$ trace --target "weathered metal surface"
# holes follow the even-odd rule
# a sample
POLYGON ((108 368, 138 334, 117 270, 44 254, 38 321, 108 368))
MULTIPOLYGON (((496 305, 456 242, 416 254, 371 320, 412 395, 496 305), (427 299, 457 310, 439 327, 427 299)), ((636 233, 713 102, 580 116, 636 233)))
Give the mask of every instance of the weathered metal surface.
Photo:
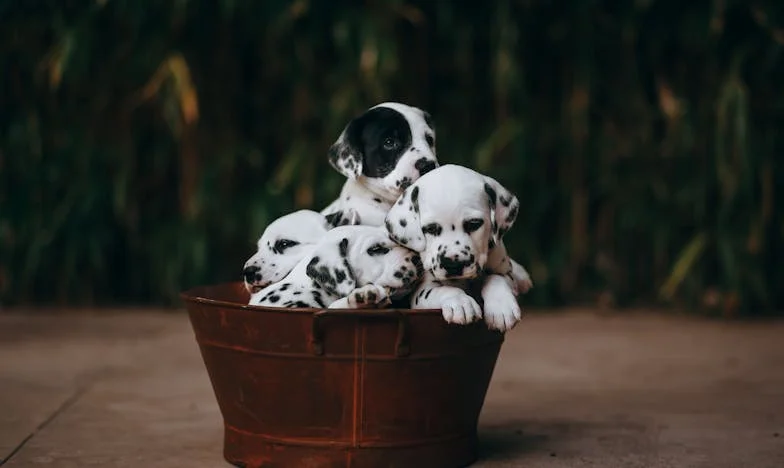
POLYGON ((244 305, 249 296, 240 282, 192 289, 182 294, 225 424, 224 457, 233 464, 246 467, 351 467, 451 468, 465 466, 476 460, 477 423, 504 335, 488 330, 483 323, 467 326, 446 325, 439 310, 387 309, 383 310, 283 309, 244 305))

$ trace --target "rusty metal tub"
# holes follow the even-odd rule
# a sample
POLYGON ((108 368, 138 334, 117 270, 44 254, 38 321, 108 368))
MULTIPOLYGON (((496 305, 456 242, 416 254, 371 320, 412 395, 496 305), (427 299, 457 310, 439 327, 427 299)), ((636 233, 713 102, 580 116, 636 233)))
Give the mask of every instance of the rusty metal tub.
POLYGON ((224 458, 234 465, 244 467, 352 467, 449 468, 467 466, 477 459, 477 422, 503 340, 503 334, 488 330, 482 322, 468 326, 446 325, 439 310, 386 309, 382 310, 289 309, 247 306, 248 294, 240 282, 193 288, 182 295, 224 422, 224 458))

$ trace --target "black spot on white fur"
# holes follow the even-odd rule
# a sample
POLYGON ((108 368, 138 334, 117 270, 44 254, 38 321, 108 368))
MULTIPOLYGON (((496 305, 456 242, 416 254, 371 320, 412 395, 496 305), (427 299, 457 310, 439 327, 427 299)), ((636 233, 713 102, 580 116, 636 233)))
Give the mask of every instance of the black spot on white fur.
POLYGON ((339 226, 341 222, 343 219, 343 211, 336 211, 336 212, 328 214, 325 217, 330 226, 336 227, 339 226))
POLYGON ((509 213, 506 219, 505 218, 505 223, 510 224, 512 224, 515 220, 518 214, 519 206, 516 205, 511 208, 509 213))
POLYGON ((343 258, 347 257, 348 247, 348 238, 343 238, 340 243, 339 246, 339 250, 340 254, 343 258))
POLYGON ((491 209, 494 209, 497 202, 497 196, 496 192, 489 184, 485 183, 484 185, 484 189, 489 199, 489 205, 491 209))
POLYGON ((412 189, 410 196, 413 211, 418 214, 420 212, 419 205, 419 188, 420 187, 416 186, 412 189))

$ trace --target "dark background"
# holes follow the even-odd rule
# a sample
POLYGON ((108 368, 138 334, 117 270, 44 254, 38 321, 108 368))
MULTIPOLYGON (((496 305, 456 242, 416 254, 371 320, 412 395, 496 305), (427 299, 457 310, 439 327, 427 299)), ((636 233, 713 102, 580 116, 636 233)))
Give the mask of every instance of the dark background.
POLYGON ((599 304, 603 306, 672 305, 717 315, 764 314, 784 309, 784 237, 782 152, 784 148, 784 19, 781 2, 640 0, 634 1, 373 1, 111 0, 73 1, 1 0, 0 15, 0 305, 176 304, 180 290, 198 284, 238 280, 243 262, 253 252, 255 240, 271 219, 297 208, 322 208, 337 195, 343 179, 326 162, 326 151, 350 118, 381 101, 399 100, 428 110, 435 118, 439 161, 460 163, 491 175, 512 189, 522 201, 522 211, 506 242, 515 258, 529 268, 537 287, 522 300, 527 305, 599 304))

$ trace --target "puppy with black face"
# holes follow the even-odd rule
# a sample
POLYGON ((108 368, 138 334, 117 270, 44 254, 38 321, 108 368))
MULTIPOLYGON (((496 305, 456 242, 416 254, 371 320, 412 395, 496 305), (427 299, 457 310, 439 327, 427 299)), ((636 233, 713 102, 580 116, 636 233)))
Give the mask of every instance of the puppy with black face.
POLYGON ((390 235, 395 241, 420 253, 425 271, 424 281, 412 297, 412 308, 441 308, 446 322, 464 324, 481 318, 483 314, 478 302, 465 292, 472 280, 481 279, 485 320, 490 328, 505 331, 512 328, 520 318, 520 309, 516 299, 518 291, 513 275, 513 267, 502 242, 503 237, 513 224, 519 211, 519 200, 495 180, 465 167, 454 165, 444 165, 423 176, 405 191, 386 216, 385 225, 390 235))
POLYGON ((372 226, 339 226, 324 233, 311 252, 300 260, 283 280, 251 295, 249 304, 291 308, 306 307, 333 308, 383 307, 391 301, 411 292, 422 276, 422 267, 418 254, 392 241, 384 228, 372 226))
POLYGON ((387 211, 404 190, 420 177, 438 166, 435 150, 435 131, 430 115, 421 109, 400 103, 386 102, 373 107, 349 122, 337 140, 328 151, 329 164, 348 178, 341 191, 340 197, 321 212, 336 224, 349 208, 357 212, 363 224, 381 226, 387 211))
MULTIPOLYGON (((333 227, 324 215, 314 211, 302 209, 280 217, 268 225, 257 242, 257 252, 246 261, 243 270, 244 285, 250 293, 255 293, 267 286, 283 279, 303 257, 311 253, 316 244, 320 241, 324 234, 333 227)), ((359 224, 359 220, 356 214, 351 210, 347 210, 339 223, 343 225, 359 224)))

